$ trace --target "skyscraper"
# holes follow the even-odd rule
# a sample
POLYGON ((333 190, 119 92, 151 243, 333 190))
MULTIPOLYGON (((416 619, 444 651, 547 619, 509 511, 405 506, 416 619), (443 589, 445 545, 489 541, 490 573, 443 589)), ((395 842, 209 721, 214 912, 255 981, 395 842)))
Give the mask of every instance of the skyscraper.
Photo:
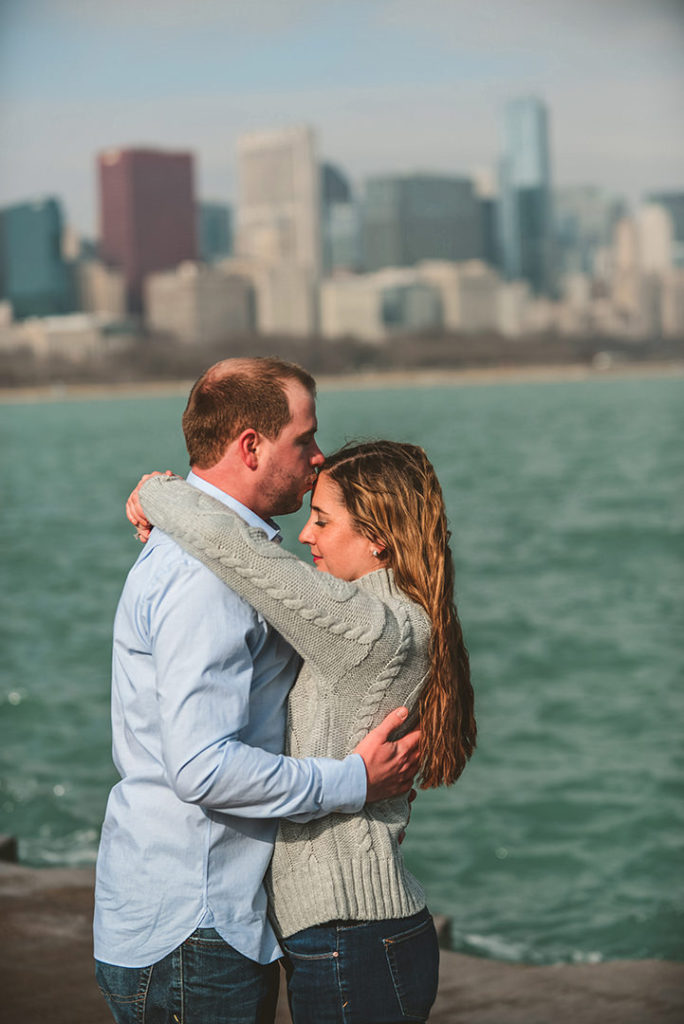
POLYGON ((238 166, 239 200, 237 211, 237 254, 272 265, 286 264, 311 271, 316 279, 320 276, 319 168, 316 156, 314 132, 310 127, 303 126, 253 133, 238 139, 238 166))
POLYGON ((303 126, 249 134, 238 139, 238 180, 239 196, 237 210, 236 250, 238 258, 250 263, 257 296, 257 326, 262 333, 282 332, 294 335, 311 335, 317 328, 317 289, 321 274, 320 205, 320 176, 313 129, 303 126))
POLYGON ((196 258, 196 211, 193 190, 193 155, 185 152, 167 152, 149 149, 113 149, 98 155, 100 197, 100 237, 102 258, 107 263, 121 268, 125 276, 129 309, 133 312, 142 311, 143 281, 147 274, 173 267, 184 261, 196 258))
POLYGON ((60 202, 53 197, 6 207, 0 214, 0 277, 2 281, 2 297, 10 301, 15 319, 23 319, 30 316, 46 316, 72 312, 75 307, 75 288, 72 268, 63 257, 62 250, 63 220, 60 202))
POLYGON ((197 215, 197 226, 199 258, 208 263, 214 263, 231 255, 233 247, 232 240, 232 212, 231 207, 224 203, 203 201, 198 204, 197 215))
POLYGON ((324 274, 329 274, 339 270, 348 271, 358 271, 361 266, 361 224, 359 207, 354 198, 349 181, 339 169, 328 163, 321 165, 321 211, 322 261, 324 274))
POLYGON ((363 248, 365 268, 370 271, 390 266, 411 266, 423 259, 440 259, 459 261, 481 257, 483 253, 482 220, 472 181, 464 178, 424 174, 375 177, 366 182, 363 223, 363 248))
POLYGON ((674 227, 669 211, 663 205, 656 203, 648 203, 640 206, 636 216, 639 250, 639 260, 640 268, 644 273, 664 274, 674 265, 674 227))
POLYGON ((592 186, 582 185, 562 188, 554 192, 554 220, 556 255, 556 269, 563 273, 594 274, 601 251, 610 246, 616 224, 625 212, 625 204, 621 199, 604 189, 592 186))
POLYGON ((551 294, 554 288, 553 223, 547 110, 543 103, 535 97, 515 99, 508 103, 504 112, 500 169, 500 233, 503 268, 508 279, 526 279, 537 294, 551 294))
POLYGON ((679 267, 684 267, 684 192, 664 192, 652 193, 649 197, 649 202, 658 204, 666 209, 672 221, 673 235, 673 257, 675 265, 679 267))
POLYGON ((334 203, 348 203, 352 201, 352 191, 349 182, 344 174, 335 166, 325 161, 320 167, 321 181, 321 200, 323 208, 334 203))

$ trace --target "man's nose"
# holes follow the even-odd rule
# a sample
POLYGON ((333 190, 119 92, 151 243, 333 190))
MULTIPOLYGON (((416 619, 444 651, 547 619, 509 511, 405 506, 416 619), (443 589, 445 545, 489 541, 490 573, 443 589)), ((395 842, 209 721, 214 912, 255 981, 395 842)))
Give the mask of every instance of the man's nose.
POLYGON ((325 457, 321 451, 317 444, 314 443, 314 451, 310 459, 311 465, 315 467, 319 467, 324 463, 325 457))

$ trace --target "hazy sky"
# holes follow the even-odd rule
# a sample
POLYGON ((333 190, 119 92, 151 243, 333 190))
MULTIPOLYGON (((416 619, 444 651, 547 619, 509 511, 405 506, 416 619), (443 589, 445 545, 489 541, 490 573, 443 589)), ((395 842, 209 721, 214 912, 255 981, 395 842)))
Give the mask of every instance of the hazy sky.
POLYGON ((359 183, 367 174, 429 170, 467 174, 496 164, 501 109, 508 98, 533 93, 544 98, 550 108, 552 160, 555 184, 592 183, 615 189, 633 200, 652 188, 684 188, 684 0, 0 0, 0 205, 48 193, 62 197, 69 221, 91 234, 97 223, 94 154, 105 147, 142 144, 195 151, 200 197, 229 200, 235 197, 235 139, 245 131, 306 122, 316 126, 320 157, 334 161, 359 183))

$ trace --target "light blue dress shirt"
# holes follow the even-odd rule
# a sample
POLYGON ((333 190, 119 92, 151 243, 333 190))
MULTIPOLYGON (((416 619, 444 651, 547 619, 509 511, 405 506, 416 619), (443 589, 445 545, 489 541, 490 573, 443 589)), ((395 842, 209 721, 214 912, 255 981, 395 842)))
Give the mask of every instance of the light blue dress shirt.
MULTIPOLYGON (((321 758, 299 760, 283 756, 286 700, 300 663, 292 648, 246 603, 164 533, 155 529, 129 574, 117 610, 114 628, 112 688, 113 759, 121 778, 109 796, 98 856, 94 932, 96 960, 125 967, 142 967, 157 962, 182 943, 198 927, 214 927, 227 942, 254 962, 269 963, 281 954, 267 916, 263 878, 269 864, 279 817, 307 820, 336 811, 355 813, 365 803, 366 775, 362 759, 352 754, 343 761, 321 758)), ((187 481, 236 510, 246 521, 276 538, 279 531, 229 496, 191 473, 187 481)))

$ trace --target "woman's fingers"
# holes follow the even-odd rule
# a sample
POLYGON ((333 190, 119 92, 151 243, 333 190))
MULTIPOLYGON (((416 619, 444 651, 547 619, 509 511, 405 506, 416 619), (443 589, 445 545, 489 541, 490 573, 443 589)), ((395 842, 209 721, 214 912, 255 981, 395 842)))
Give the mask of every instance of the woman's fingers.
POLYGON ((168 470, 163 474, 159 471, 155 471, 143 475, 136 486, 127 499, 125 506, 126 515, 130 522, 136 527, 141 527, 148 534, 144 537, 145 541, 149 536, 151 525, 145 515, 139 500, 139 493, 140 489, 145 482, 155 476, 160 475, 173 476, 172 471, 168 470))

